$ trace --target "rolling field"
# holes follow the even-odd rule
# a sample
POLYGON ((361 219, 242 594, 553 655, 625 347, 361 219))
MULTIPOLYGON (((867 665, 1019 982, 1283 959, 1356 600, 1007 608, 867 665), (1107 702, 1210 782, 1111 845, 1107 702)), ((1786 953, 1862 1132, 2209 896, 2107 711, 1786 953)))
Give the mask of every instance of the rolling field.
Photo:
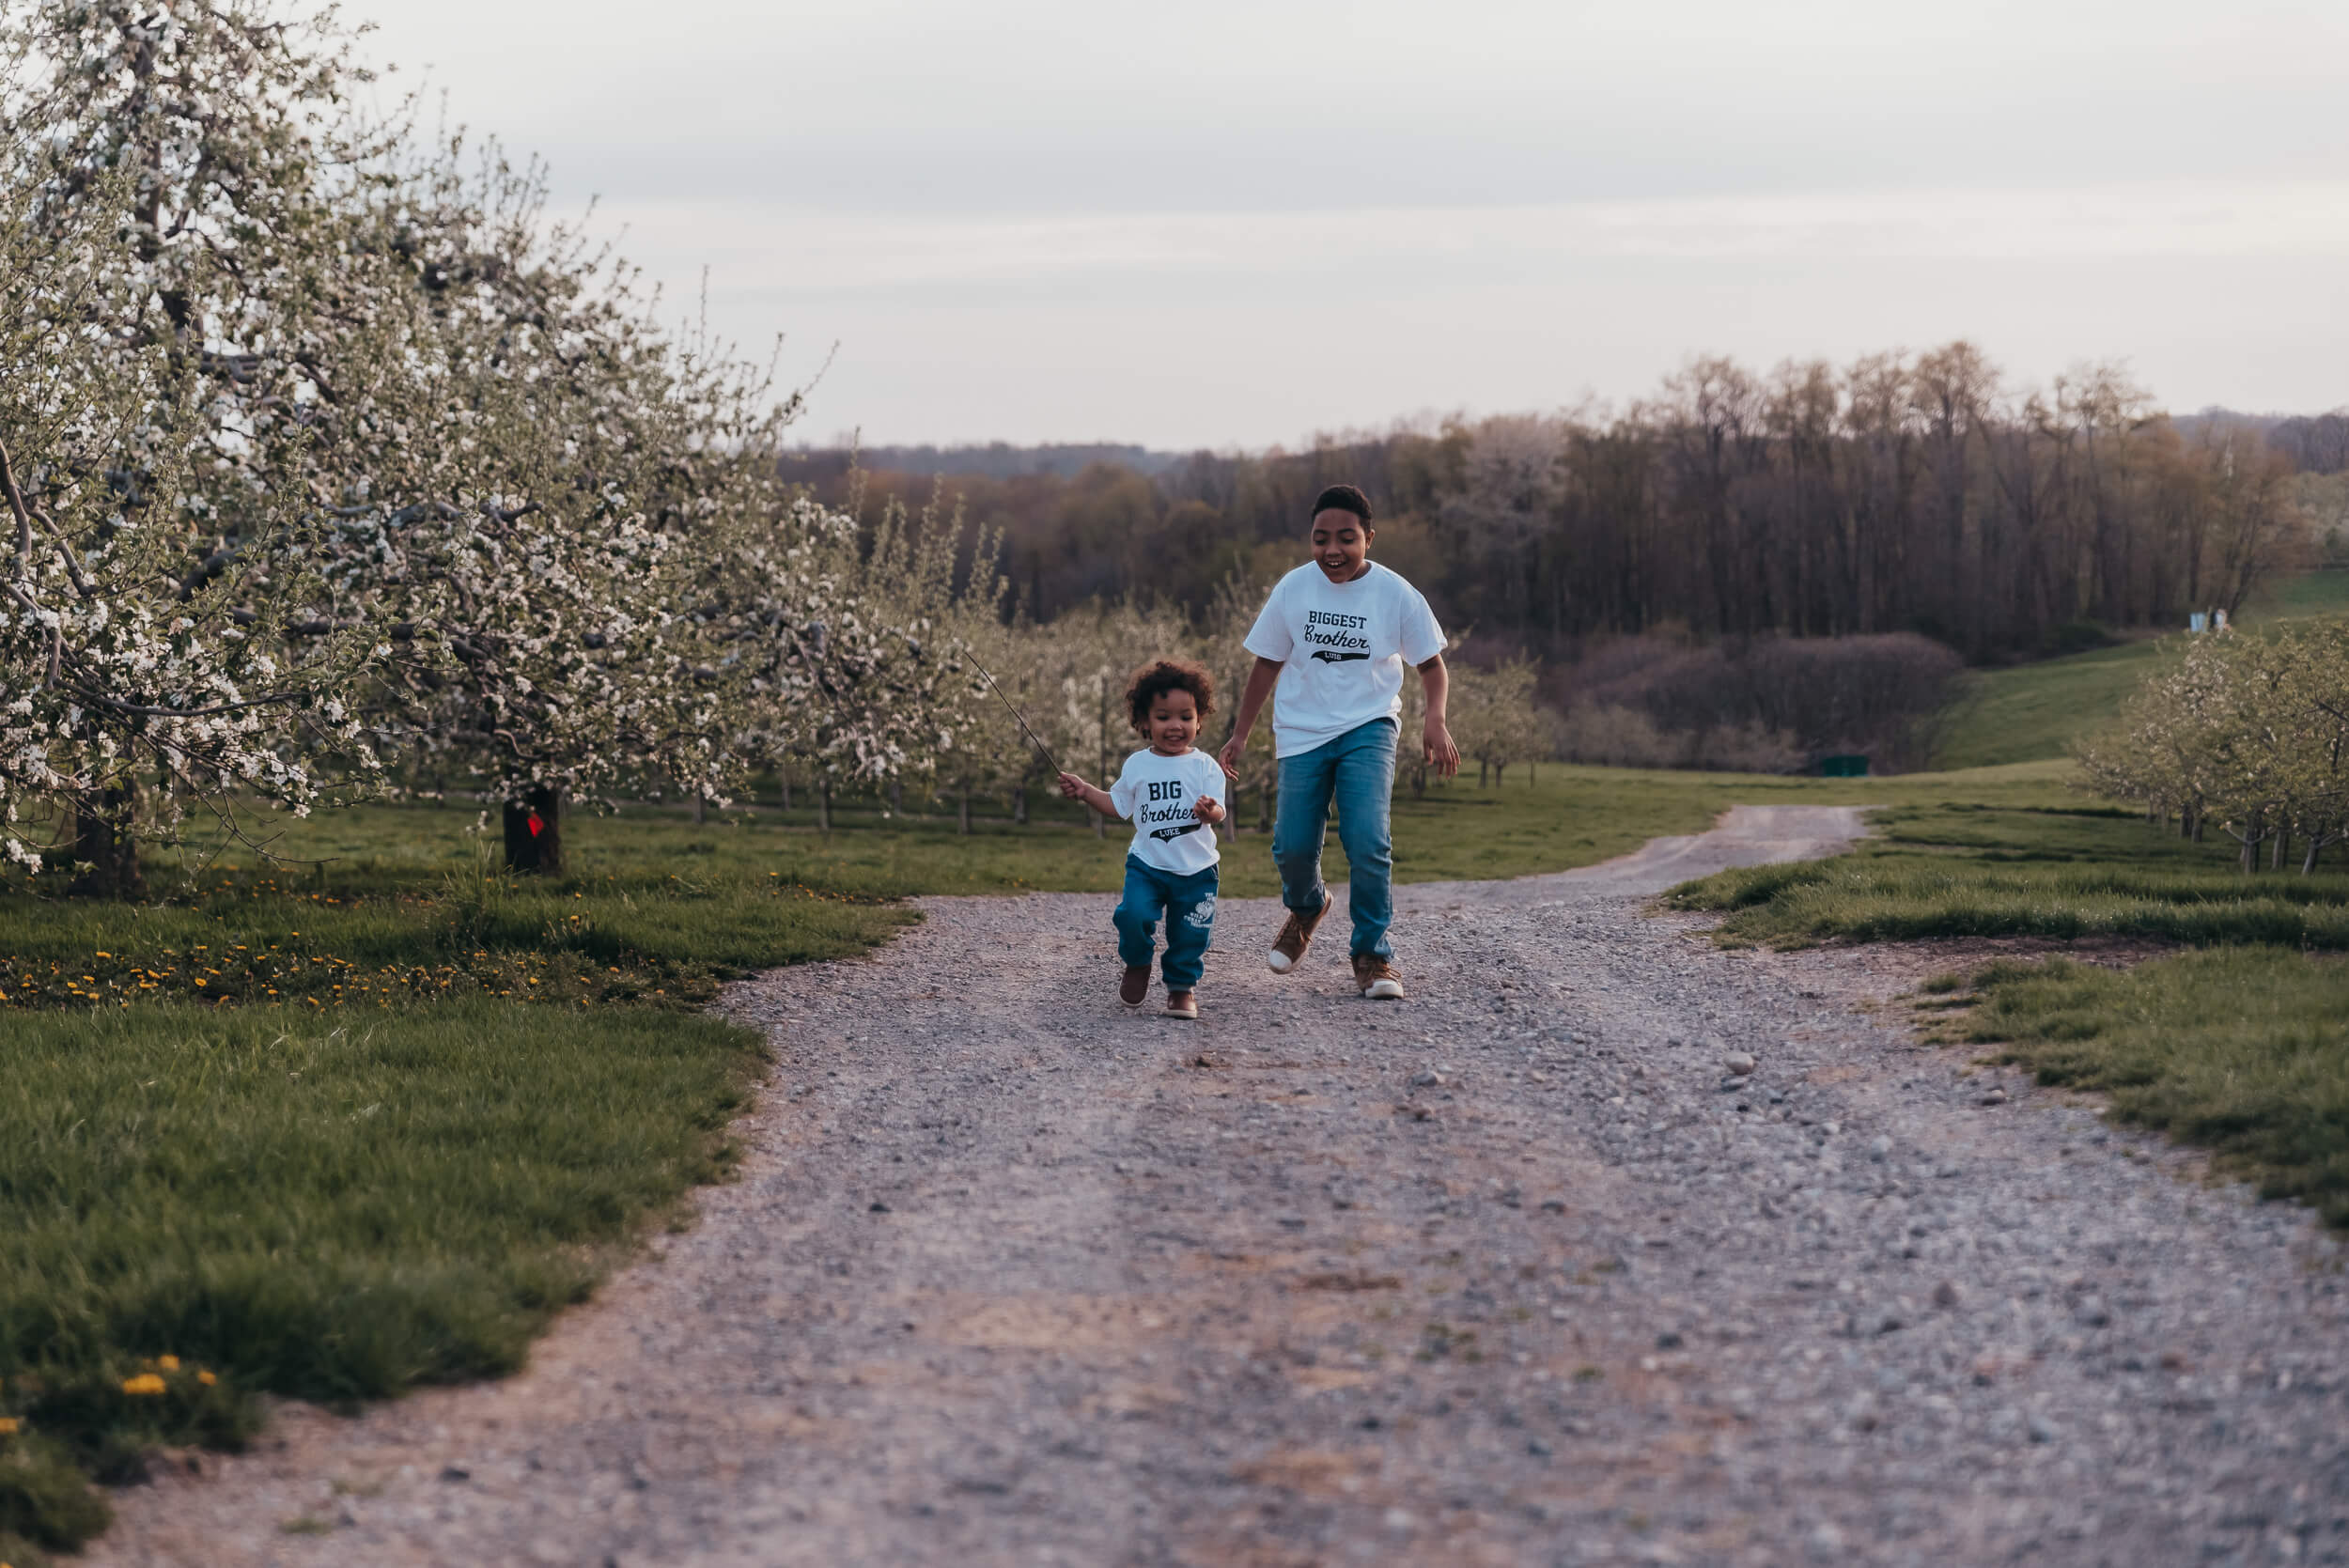
MULTIPOLYGON (((2073 737, 2117 713, 2123 700, 2158 660, 2163 643, 2152 638, 2035 663, 1971 674, 1946 739, 1934 754, 1937 768, 1953 770, 2061 757, 2073 737)), ((2243 617, 2244 625, 2254 626, 2302 617, 2349 615, 2349 570, 2311 571, 2285 580, 2256 598, 2243 617)))

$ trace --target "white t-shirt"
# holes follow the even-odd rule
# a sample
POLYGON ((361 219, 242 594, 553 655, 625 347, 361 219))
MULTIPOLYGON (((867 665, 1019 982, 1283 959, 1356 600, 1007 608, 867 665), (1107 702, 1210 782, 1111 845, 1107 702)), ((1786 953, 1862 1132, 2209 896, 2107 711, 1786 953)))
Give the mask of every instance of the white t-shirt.
POLYGON ((1252 654, 1283 663, 1275 690, 1273 723, 1277 756, 1300 753, 1378 719, 1399 719, 1405 665, 1417 666, 1442 652, 1444 636, 1424 598, 1400 575, 1374 562, 1361 576, 1343 584, 1331 583, 1318 566, 1309 563, 1287 573, 1275 586, 1243 644, 1252 654))
POLYGON ((1135 835, 1128 852, 1148 865, 1178 875, 1190 875, 1216 865, 1221 859, 1213 829, 1192 813, 1195 801, 1204 794, 1224 803, 1226 780, 1221 765, 1209 754, 1195 748, 1178 756, 1168 756, 1149 748, 1132 753, 1108 792, 1120 816, 1135 824, 1135 835))

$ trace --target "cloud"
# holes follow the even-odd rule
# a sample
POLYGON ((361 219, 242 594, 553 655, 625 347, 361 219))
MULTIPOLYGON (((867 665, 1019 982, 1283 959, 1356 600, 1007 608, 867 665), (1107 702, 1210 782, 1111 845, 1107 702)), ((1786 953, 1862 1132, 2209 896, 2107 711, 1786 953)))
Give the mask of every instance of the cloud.
POLYGON ((624 201, 605 205, 604 218, 629 227, 638 257, 668 275, 706 264, 714 287, 825 295, 1057 290, 1113 277, 1191 290, 1240 283, 1346 287, 1346 278, 1528 279, 1560 264, 1621 258, 1859 260, 2193 256, 2349 257, 2349 179, 2235 183, 2205 180, 2141 181, 2042 190, 1905 190, 1478 208, 1413 207, 1259 212, 1117 212, 1044 217, 899 216, 779 207, 749 200, 624 201))
POLYGON ((631 199, 678 194, 864 211, 1045 213, 1389 206, 1484 206, 1906 185, 2009 187, 2170 175, 2322 176, 2349 149, 2349 10, 2311 5, 2216 7, 2186 0, 1985 0, 1957 8, 1869 0, 1646 0, 1639 6, 1556 1, 1197 0, 1182 8, 1106 7, 1071 0, 997 0, 987 7, 906 0, 819 0, 786 8, 673 0, 654 13, 610 0, 573 0, 558 19, 520 0, 402 0, 377 43, 385 55, 433 65, 459 114, 552 158, 563 188, 631 199))
POLYGON ((2156 391, 2185 405, 2325 408, 2349 398, 2349 7, 2199 0, 1980 0, 1963 8, 1881 0, 1195 0, 1182 8, 1106 7, 1071 0, 671 1, 654 9, 613 0, 402 0, 377 43, 384 55, 433 66, 454 113, 550 160, 560 203, 606 197, 598 225, 628 225, 624 248, 686 298, 708 268, 713 324, 747 344, 791 333, 786 374, 809 376, 835 340, 841 352, 811 405, 815 429, 863 426, 875 440, 1134 438, 1165 444, 1262 443, 1429 407, 1522 408, 1638 396, 1691 351, 1728 351, 1760 363, 1974 336, 2027 380, 2083 358, 2127 357, 2156 391))

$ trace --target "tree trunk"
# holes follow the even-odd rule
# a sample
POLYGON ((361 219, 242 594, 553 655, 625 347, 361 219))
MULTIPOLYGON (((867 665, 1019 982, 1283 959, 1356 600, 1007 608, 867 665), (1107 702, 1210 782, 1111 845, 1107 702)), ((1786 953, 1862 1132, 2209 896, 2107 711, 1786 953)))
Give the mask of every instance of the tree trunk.
POLYGON ((707 825, 708 803, 707 798, 697 793, 693 800, 693 820, 697 827, 707 825))
POLYGON ((958 831, 965 836, 972 832, 972 800, 970 792, 966 789, 958 793, 957 805, 958 831))
POLYGON ((829 779, 819 782, 817 792, 817 815, 819 831, 828 833, 832 831, 832 786, 829 779))
POLYGON ((889 794, 890 808, 893 815, 902 815, 902 802, 903 784, 901 779, 894 778, 890 782, 889 794))
POLYGON ((1087 812, 1092 823, 1093 831, 1097 838, 1106 838, 1106 817, 1101 814, 1088 807, 1087 812))
POLYGON ((1496 763, 1494 767, 1494 782, 1496 788, 1505 784, 1505 763, 1496 763))
POLYGON ((562 827, 564 800, 560 790, 550 785, 529 790, 521 800, 507 800, 503 811, 505 858, 508 870, 559 877, 564 871, 562 827))
POLYGON ((1479 765, 1479 789, 1488 787, 1489 764, 1480 758, 1479 765))
POLYGON ((1016 824, 1024 827, 1029 823, 1028 805, 1028 793, 1025 785, 1015 787, 1012 793, 1012 802, 1013 819, 1016 824))
POLYGON ((2279 870, 2288 855, 2290 846, 2291 835, 2288 831, 2282 831, 2276 835, 2271 852, 2270 871, 2279 870))
POLYGON ((1260 831, 1268 833, 1272 828, 1275 799, 1275 790, 1270 783, 1266 783, 1258 791, 1259 807, 1257 827, 1260 831))
POLYGON ((145 892, 135 836, 135 787, 127 784, 101 792, 97 812, 83 812, 76 815, 74 859, 89 866, 71 882, 68 892, 74 896, 131 899, 142 896, 145 892))
POLYGON ((2326 841, 2322 835, 2310 834, 2301 869, 2304 877, 2311 875, 2317 864, 2321 846, 2326 841))
POLYGON ((792 796, 791 784, 787 773, 779 772, 778 776, 780 790, 781 809, 786 813, 792 808, 792 796))

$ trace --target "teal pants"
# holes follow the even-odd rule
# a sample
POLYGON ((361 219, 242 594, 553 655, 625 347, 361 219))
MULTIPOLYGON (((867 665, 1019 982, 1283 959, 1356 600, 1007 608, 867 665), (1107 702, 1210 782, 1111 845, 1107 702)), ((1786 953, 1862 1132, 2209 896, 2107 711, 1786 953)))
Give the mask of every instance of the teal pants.
POLYGON ((1127 859, 1124 893, 1113 917, 1122 962, 1129 967, 1148 969, 1155 955, 1155 927, 1162 918, 1166 925, 1166 941, 1161 971, 1169 992, 1194 990, 1204 971, 1204 955, 1210 945, 1219 882, 1218 866, 1189 875, 1177 875, 1155 868, 1131 856, 1127 859))

